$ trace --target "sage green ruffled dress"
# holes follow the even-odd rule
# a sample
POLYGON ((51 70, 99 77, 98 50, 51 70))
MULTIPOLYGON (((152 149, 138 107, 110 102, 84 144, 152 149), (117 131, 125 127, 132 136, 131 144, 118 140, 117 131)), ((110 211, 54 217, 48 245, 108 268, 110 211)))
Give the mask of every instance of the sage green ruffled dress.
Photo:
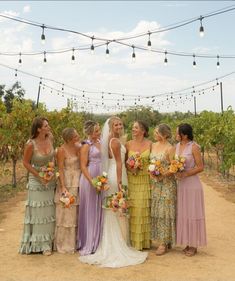
MULTIPOLYGON (((26 206, 24 222, 24 226, 23 233, 19 253, 24 254, 29 254, 35 252, 51 251, 52 249, 54 236, 55 224, 55 208, 54 201, 55 179, 51 180, 47 185, 43 185, 35 176, 29 173, 29 180, 27 186, 28 192, 27 199, 25 204, 26 206)), ((46 166, 50 161, 54 161, 54 151, 53 147, 49 154, 45 155, 41 154, 37 149, 35 142, 32 139, 33 147, 33 153, 31 163, 35 169, 39 171, 41 166, 46 166)))

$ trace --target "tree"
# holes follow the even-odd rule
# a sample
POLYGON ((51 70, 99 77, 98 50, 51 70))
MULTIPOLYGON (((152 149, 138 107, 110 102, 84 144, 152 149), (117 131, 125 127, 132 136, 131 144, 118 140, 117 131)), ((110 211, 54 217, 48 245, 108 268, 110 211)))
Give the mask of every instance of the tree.
MULTIPOLYGON (((12 111, 13 101, 15 98, 20 101, 22 101, 25 93, 25 90, 21 87, 20 82, 19 83, 18 81, 14 83, 12 87, 6 90, 5 91, 4 98, 4 102, 8 113, 12 111)), ((1 93, 1 88, 0 90, 0 95, 1 93)), ((3 89, 4 91, 4 88, 3 89)))
POLYGON ((12 160, 12 166, 13 170, 12 175, 12 183, 13 187, 16 187, 16 164, 18 160, 22 157, 24 146, 30 136, 30 130, 32 121, 35 116, 35 112, 32 109, 31 102, 22 100, 22 101, 16 100, 18 99, 13 99, 12 105, 11 112, 5 114, 3 123, 0 129, 0 134, 2 137, 1 144, 8 147, 9 158, 12 160))

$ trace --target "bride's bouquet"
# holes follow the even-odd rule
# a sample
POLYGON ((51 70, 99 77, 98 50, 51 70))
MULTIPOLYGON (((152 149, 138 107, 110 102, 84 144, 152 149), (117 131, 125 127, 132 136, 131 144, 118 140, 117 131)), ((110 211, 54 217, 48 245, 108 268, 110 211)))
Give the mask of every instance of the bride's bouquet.
POLYGON ((133 154, 127 159, 126 163, 129 168, 129 169, 133 170, 133 174, 135 174, 135 176, 138 170, 142 170, 143 168, 143 161, 139 152, 137 152, 133 154))
POLYGON ((104 208, 112 210, 114 212, 120 212, 122 216, 123 215, 128 215, 129 211, 129 200, 127 192, 127 186, 122 185, 122 190, 110 195, 106 197, 106 201, 104 207, 104 208))
POLYGON ((177 155, 176 154, 172 160, 171 160, 170 164, 169 169, 168 169, 170 173, 175 174, 175 173, 184 171, 185 167, 185 161, 186 161, 185 157, 177 155))
POLYGON ((148 167, 148 171, 151 177, 154 178, 159 178, 159 176, 163 175, 164 171, 164 168, 163 168, 161 160, 157 159, 155 157, 150 160, 150 165, 148 167))
POLYGON ((108 180, 107 173, 105 172, 103 172, 102 175, 100 175, 92 179, 92 184, 94 188, 95 188, 97 193, 100 193, 101 191, 105 191, 109 189, 109 185, 107 184, 108 180))
POLYGON ((63 192, 60 198, 61 199, 59 199, 62 204, 64 208, 70 208, 70 207, 75 201, 75 197, 73 195, 66 193, 68 192, 63 192))

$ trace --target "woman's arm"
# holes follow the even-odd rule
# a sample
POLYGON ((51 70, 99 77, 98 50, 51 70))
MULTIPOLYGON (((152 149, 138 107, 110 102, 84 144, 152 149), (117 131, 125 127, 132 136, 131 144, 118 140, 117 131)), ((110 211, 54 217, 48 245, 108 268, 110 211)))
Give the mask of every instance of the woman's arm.
POLYGON ((203 171, 204 168, 202 159, 201 154, 201 152, 199 146, 197 144, 193 144, 192 148, 192 152, 194 159, 195 163, 195 167, 187 171, 181 172, 183 173, 178 173, 177 178, 183 178, 194 175, 203 171))
POLYGON ((121 190, 122 180, 122 166, 121 151, 121 147, 120 143, 117 139, 113 139, 111 143, 111 148, 116 162, 116 166, 117 180, 119 190, 121 190))
POLYGON ((89 173, 87 168, 88 164, 88 160, 89 152, 90 147, 89 144, 85 144, 81 147, 80 152, 80 167, 83 174, 89 182, 91 185, 92 183, 92 178, 89 173))
POLYGON ((33 153, 33 144, 32 142, 28 142, 25 146, 23 158, 23 164, 26 169, 32 174, 36 177, 40 179, 40 180, 43 184, 47 184, 48 182, 48 180, 46 180, 39 176, 39 172, 35 170, 31 164, 31 160, 33 153))
POLYGON ((63 148, 61 146, 57 151, 57 161, 59 172, 59 177, 61 192, 66 193, 68 193, 68 191, 65 185, 65 181, 64 168, 65 152, 63 148))
POLYGON ((40 178, 39 174, 32 166, 30 162, 31 162, 31 160, 33 153, 33 144, 34 143, 30 142, 25 145, 25 146, 23 158, 23 164, 26 169, 36 177, 40 178))

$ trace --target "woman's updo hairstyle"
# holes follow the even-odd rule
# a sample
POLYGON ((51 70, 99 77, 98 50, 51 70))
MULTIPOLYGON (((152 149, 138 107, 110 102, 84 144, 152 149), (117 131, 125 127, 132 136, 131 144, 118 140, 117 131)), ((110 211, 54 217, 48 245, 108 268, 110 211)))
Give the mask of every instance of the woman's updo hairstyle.
POLYGON ((171 129, 167 124, 161 123, 163 124, 159 124, 156 128, 161 136, 165 137, 166 139, 170 139, 172 136, 171 129))
POLYGON ((134 122, 138 123, 142 131, 143 129, 144 133, 144 137, 146 137, 146 139, 149 135, 148 131, 149 133, 149 128, 147 124, 143 121, 142 120, 138 120, 134 122))
POLYGON ((89 120, 84 123, 84 127, 83 131, 86 136, 90 135, 94 132, 95 128, 96 125, 97 127, 98 123, 92 120, 89 120))
POLYGON ((75 133, 75 129, 73 128, 65 128, 62 132, 62 136, 63 140, 67 143, 73 138, 75 133))
POLYGON ((192 141, 194 137, 193 136, 193 130, 191 125, 186 123, 182 124, 181 123, 178 127, 178 132, 181 137, 183 136, 181 135, 187 135, 188 139, 192 141))

